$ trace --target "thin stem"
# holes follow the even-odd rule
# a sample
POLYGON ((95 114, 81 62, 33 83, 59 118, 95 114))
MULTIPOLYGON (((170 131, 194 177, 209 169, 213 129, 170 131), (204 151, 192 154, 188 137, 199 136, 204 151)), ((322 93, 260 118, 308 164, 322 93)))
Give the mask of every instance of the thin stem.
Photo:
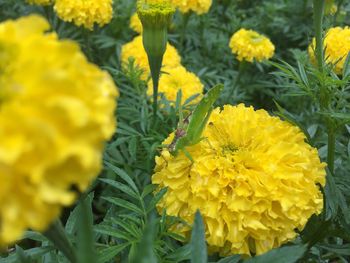
POLYGON ((323 21, 325 5, 325 0, 313 0, 314 12, 314 24, 316 43, 316 47, 315 52, 316 50, 316 56, 318 64, 319 71, 323 71, 324 66, 323 47, 323 21))
POLYGON ((44 234, 67 258, 70 262, 75 263, 77 262, 75 252, 71 243, 68 238, 64 228, 60 220, 56 220, 49 228, 44 234))
POLYGON ((180 44, 183 48, 184 47, 184 43, 186 32, 187 27, 189 20, 190 17, 192 13, 190 10, 189 12, 188 12, 184 14, 183 13, 182 20, 182 26, 180 34, 180 44))
POLYGON ((232 96, 233 96, 234 92, 234 91, 239 83, 240 83, 240 80, 243 74, 246 62, 245 61, 241 61, 240 63, 239 61, 239 66, 237 75, 230 91, 229 95, 228 95, 226 103, 228 103, 232 96))
POLYGON ((327 131, 328 129, 328 148, 327 159, 328 167, 331 173, 334 174, 335 153, 335 148, 336 140, 334 126, 331 120, 328 120, 327 131))

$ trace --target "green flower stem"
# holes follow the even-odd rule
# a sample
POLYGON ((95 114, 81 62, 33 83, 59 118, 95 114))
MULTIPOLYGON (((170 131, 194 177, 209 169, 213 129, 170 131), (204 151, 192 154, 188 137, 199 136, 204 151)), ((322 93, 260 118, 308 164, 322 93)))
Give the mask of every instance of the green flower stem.
POLYGON ((74 248, 68 238, 64 228, 60 220, 56 220, 49 228, 44 234, 56 247, 59 250, 65 255, 70 262, 75 263, 77 262, 74 248))
POLYGON ((328 167, 332 174, 334 174, 334 172, 335 166, 334 168, 335 160, 335 149, 336 139, 334 126, 332 121, 328 119, 327 122, 328 129, 327 127, 328 133, 328 148, 327 159, 328 167))
POLYGON ((227 98, 226 103, 229 103, 229 101, 233 95, 235 89, 240 83, 241 78, 246 67, 246 63, 243 59, 243 61, 239 62, 239 66, 237 75, 231 89, 228 97, 227 98))
MULTIPOLYGON (((314 10, 314 23, 316 43, 316 56, 319 70, 324 73, 324 65, 323 42, 323 19, 325 7, 325 0, 313 0, 314 10)), ((329 169, 333 175, 334 173, 335 151, 335 129, 333 121, 330 117, 326 116, 325 121, 327 129, 328 139, 328 146, 327 161, 329 169)), ((326 110, 329 106, 330 101, 329 101, 326 88, 324 82, 321 85, 321 92, 320 105, 322 110, 326 110)))
POLYGON ((184 42, 186 33, 186 31, 190 17, 192 13, 191 11, 188 12, 182 15, 182 25, 180 35, 180 45, 184 46, 184 42))
POLYGON ((314 24, 316 43, 316 47, 315 52, 316 50, 316 55, 319 71, 323 71, 324 66, 323 47, 323 33, 322 35, 323 29, 323 21, 325 5, 325 0, 313 0, 314 12, 314 24))

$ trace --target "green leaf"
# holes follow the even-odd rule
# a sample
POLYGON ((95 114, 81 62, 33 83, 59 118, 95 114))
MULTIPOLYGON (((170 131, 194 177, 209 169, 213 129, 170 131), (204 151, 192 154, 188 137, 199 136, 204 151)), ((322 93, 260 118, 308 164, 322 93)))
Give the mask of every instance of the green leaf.
POLYGON ((103 197, 101 198, 117 206, 122 207, 131 211, 133 211, 140 215, 142 215, 144 214, 143 210, 139 208, 139 207, 132 203, 122 199, 115 197, 103 197))
POLYGON ((166 193, 167 192, 167 188, 164 188, 162 189, 158 192, 156 194, 152 199, 147 207, 147 212, 149 212, 153 209, 154 209, 156 205, 166 193))
POLYGON ((126 185, 123 184, 117 181, 115 181, 110 179, 106 179, 100 178, 102 179, 98 179, 101 181, 112 186, 117 189, 123 192, 129 196, 134 198, 138 200, 140 199, 140 196, 132 189, 126 185))
POLYGON ((349 256, 350 254, 350 244, 336 245, 329 244, 325 244, 323 245, 318 245, 317 247, 324 249, 337 255, 342 255, 349 256))
POLYGON ((346 79, 350 74, 350 51, 347 55, 345 62, 343 66, 343 75, 342 73, 343 79, 346 79))
MULTIPOLYGON (((54 250, 54 247, 50 246, 44 246, 46 247, 32 248, 34 249, 24 250, 23 252, 26 257, 30 257, 31 260, 35 260, 40 258, 47 253, 48 253, 53 250, 54 250)), ((17 254, 13 254, 5 258, 0 258, 1 263, 18 263, 18 258, 17 254)))
POLYGON ((243 262, 247 263, 282 263, 280 262, 287 263, 294 263, 301 259, 305 253, 307 249, 307 245, 303 244, 304 245, 297 245, 287 246, 279 248, 274 249, 262 255, 258 256, 255 257, 245 261, 243 262))
POLYGON ((134 241, 134 238, 127 233, 122 231, 118 230, 117 229, 105 224, 100 224, 102 225, 97 225, 94 227, 94 231, 97 233, 98 233, 112 237, 119 239, 125 240, 130 242, 134 241))
POLYGON ((222 259, 217 262, 218 263, 237 263, 241 260, 241 256, 239 255, 235 255, 233 256, 227 257, 222 259))
POLYGON ((126 182, 127 182, 132 189, 137 193, 139 193, 139 192, 136 185, 130 177, 126 172, 122 170, 108 162, 106 162, 107 167, 108 167, 117 175, 126 182))
POLYGON ((171 261, 182 262, 180 261, 190 260, 191 258, 191 248, 190 244, 183 246, 179 248, 173 252, 167 255, 166 258, 167 260, 171 261))
POLYGON ((77 253, 78 263, 96 263, 96 255, 94 243, 95 243, 94 239, 93 228, 93 219, 92 208, 93 192, 87 196, 83 197, 80 201, 79 208, 79 212, 77 220, 78 223, 77 228, 78 233, 77 242, 77 253))
POLYGON ((100 250, 98 256, 98 263, 104 263, 108 262, 113 259, 121 252, 131 244, 129 243, 124 243, 119 245, 113 246, 100 250))
POLYGON ((203 263, 207 262, 207 249, 205 236, 205 232, 203 220, 199 211, 198 209, 195 215, 195 218, 192 231, 190 244, 191 246, 191 263, 203 263))

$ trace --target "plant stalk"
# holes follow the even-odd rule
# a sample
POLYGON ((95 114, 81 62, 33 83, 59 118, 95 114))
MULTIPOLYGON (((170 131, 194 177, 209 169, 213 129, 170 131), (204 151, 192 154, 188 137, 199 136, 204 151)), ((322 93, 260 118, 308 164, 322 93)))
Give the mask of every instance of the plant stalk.
POLYGON ((69 240, 64 228, 60 220, 56 220, 49 228, 44 234, 57 248, 60 251, 65 255, 70 262, 75 263, 77 262, 75 252, 73 247, 70 241, 69 240))
POLYGON ((314 14, 314 27, 315 31, 316 47, 315 51, 319 70, 323 72, 324 66, 323 42, 323 21, 325 6, 325 0, 313 0, 314 14))

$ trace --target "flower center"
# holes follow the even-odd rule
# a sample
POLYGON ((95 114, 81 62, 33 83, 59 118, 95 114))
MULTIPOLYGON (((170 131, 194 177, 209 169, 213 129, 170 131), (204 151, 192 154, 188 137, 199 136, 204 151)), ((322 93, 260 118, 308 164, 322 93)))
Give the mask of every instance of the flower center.
POLYGON ((239 148, 233 144, 229 143, 231 144, 224 145, 222 148, 222 153, 223 155, 234 154, 239 150, 239 148))

